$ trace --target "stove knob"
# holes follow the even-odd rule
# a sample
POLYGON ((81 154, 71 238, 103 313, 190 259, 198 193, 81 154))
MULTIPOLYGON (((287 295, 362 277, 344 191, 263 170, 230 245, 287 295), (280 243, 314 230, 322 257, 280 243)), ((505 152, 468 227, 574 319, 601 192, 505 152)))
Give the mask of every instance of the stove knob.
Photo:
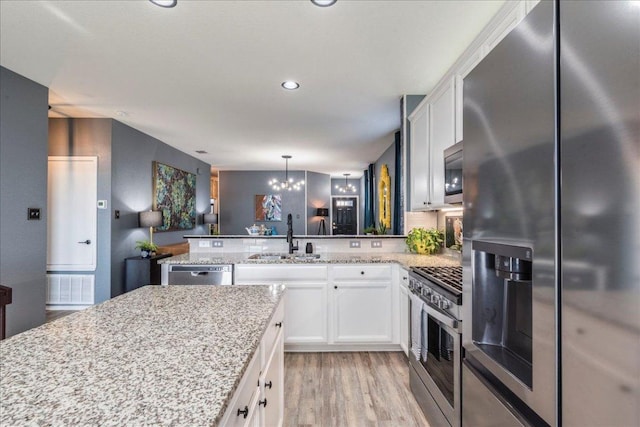
POLYGON ((423 293, 426 297, 427 296, 432 294, 432 289, 427 287, 425 288, 424 289, 423 293))
POLYGON ((438 304, 439 308, 446 310, 446 309, 450 308, 450 302, 445 299, 441 299, 438 304))
POLYGON ((440 296, 436 294, 432 294, 431 297, 431 303, 438 305, 440 300, 440 296))

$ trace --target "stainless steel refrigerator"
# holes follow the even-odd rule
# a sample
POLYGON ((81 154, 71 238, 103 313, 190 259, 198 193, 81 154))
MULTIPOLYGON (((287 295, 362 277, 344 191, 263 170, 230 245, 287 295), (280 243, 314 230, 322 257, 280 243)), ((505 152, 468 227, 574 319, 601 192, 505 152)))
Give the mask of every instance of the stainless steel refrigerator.
POLYGON ((462 398, 463 426, 561 425, 568 426, 639 426, 640 422, 640 3, 632 1, 560 1, 543 1, 464 79, 464 142, 465 222, 463 259, 464 295, 462 398))

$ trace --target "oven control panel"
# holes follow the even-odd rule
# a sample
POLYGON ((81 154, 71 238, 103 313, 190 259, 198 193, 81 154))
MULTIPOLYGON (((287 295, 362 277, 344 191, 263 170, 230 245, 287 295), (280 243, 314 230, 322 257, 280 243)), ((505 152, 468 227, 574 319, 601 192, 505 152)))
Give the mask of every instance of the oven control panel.
POLYGON ((410 291, 417 295, 421 296, 422 300, 434 307, 446 312, 453 316, 457 319, 460 320, 461 309, 455 302, 448 298, 440 292, 439 293, 436 285, 432 286, 424 281, 414 277, 410 277, 409 282, 409 287, 410 291))

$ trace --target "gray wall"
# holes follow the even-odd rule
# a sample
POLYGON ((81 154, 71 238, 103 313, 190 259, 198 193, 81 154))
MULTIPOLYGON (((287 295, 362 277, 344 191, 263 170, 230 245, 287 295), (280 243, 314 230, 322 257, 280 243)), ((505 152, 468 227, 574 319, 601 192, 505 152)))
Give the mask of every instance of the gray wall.
MULTIPOLYGON (((286 234, 287 227, 286 217, 289 212, 293 215, 293 234, 305 235, 306 214, 305 195, 306 189, 298 191, 275 191, 268 185, 268 181, 273 178, 283 179, 284 171, 219 171, 219 229, 221 234, 232 235, 247 235, 245 228, 254 224, 259 225, 263 224, 267 227, 275 227, 279 235, 286 234), (254 201, 257 194, 282 194, 282 222, 264 222, 256 221, 254 201)), ((297 181, 305 178, 305 173, 301 171, 289 171, 289 176, 297 181)))
POLYGON ((13 303, 6 308, 7 336, 11 336, 44 323, 46 294, 46 253, 47 177, 48 89, 5 68, 0 66, 0 280, 0 284, 13 288, 13 303), (27 221, 27 211, 28 207, 41 208, 41 221, 27 221))
MULTIPOLYGON (((315 172, 307 171, 306 187, 307 195, 307 235, 317 235, 321 218, 316 216, 316 208, 326 208, 331 209, 331 189, 332 181, 329 175, 315 172)), ((330 235, 331 233, 329 218, 325 218, 325 222, 327 234, 330 235)))
MULTIPOLYGON (((197 222, 202 223, 200 215, 209 209, 210 189, 210 165, 186 154, 152 137, 112 119, 51 119, 49 127, 50 155, 98 155, 98 199, 107 200, 107 209, 98 211, 98 259, 96 271, 95 303, 99 303, 121 294, 124 290, 125 258, 139 255, 139 250, 135 249, 135 241, 148 239, 148 229, 138 227, 138 212, 151 209, 152 203, 152 161, 158 161, 196 174, 196 200, 197 222), (115 218, 115 210, 120 211, 120 219, 115 218)), ((202 234, 207 232, 205 225, 198 225, 192 230, 154 233, 154 243, 163 245, 180 242, 185 234, 202 234)))
POLYGON ((124 272, 125 258, 139 255, 139 250, 135 249, 135 241, 148 239, 149 229, 138 227, 138 212, 151 209, 152 205, 152 162, 157 161, 196 174, 196 198, 197 226, 192 230, 156 232, 153 237, 154 243, 161 245, 176 243, 184 240, 183 236, 189 234, 205 234, 209 231, 202 223, 202 214, 209 211, 210 195, 210 165, 170 146, 150 136, 117 121, 113 121, 112 136, 112 176, 111 181, 112 199, 109 211, 112 217, 111 228, 111 295, 116 296, 122 293, 124 288, 124 272), (120 219, 114 219, 114 210, 120 210, 120 219))
MULTIPOLYGON (((49 156, 98 156, 97 200, 107 200, 107 207, 111 206, 111 119, 49 119, 49 156)), ((111 227, 109 209, 97 209, 97 257, 96 270, 88 273, 95 274, 95 302, 99 303, 111 298, 111 269, 110 265, 111 227)), ((76 271, 71 273, 82 273, 76 271)), ((59 271, 55 273, 65 273, 59 271)))

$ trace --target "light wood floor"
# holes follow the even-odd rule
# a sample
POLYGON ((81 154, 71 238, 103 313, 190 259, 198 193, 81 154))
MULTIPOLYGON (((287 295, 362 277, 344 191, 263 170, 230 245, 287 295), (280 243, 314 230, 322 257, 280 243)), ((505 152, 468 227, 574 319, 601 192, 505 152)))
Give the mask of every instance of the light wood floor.
POLYGON ((355 427, 364 426, 383 426, 394 427, 429 426, 412 394, 409 387, 408 363, 404 354, 400 352, 357 352, 355 353, 285 353, 285 385, 284 396, 285 406, 284 427, 341 426, 355 427))
POLYGON ((58 310, 46 310, 46 320, 45 320, 47 323, 65 316, 75 312, 76 311, 58 310))

